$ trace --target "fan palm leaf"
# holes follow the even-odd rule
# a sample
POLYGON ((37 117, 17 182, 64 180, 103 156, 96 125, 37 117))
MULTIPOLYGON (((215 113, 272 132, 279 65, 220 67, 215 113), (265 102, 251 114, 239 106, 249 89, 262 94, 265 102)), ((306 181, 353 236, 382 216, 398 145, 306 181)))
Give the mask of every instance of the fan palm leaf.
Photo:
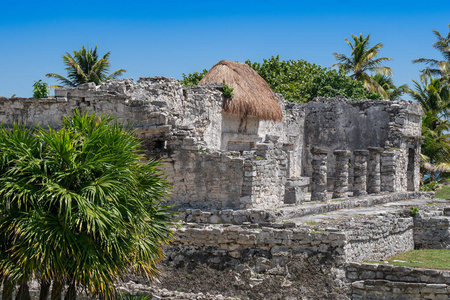
MULTIPOLYGON (((171 211, 160 201, 167 196, 168 185, 158 170, 159 161, 146 161, 139 152, 140 144, 130 127, 120 125, 110 116, 83 115, 76 112, 73 116, 65 119, 63 129, 58 131, 47 129, 0 128, 0 196, 3 200, 0 205, 0 240, 5 251, 0 257, 0 272, 4 277, 24 281, 34 275, 46 282, 53 281, 55 288, 64 283, 69 283, 69 296, 80 285, 92 293, 107 298, 112 298, 115 293, 114 282, 125 275, 129 270, 136 270, 153 278, 158 272, 156 264, 162 257, 162 245, 170 240, 171 211)), ((55 290, 55 297, 62 291, 55 290)))

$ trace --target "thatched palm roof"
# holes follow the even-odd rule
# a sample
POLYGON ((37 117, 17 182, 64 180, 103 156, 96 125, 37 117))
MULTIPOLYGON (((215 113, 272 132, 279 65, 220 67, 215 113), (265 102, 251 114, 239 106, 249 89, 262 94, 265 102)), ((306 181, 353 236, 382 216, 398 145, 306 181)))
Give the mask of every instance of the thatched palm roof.
POLYGON ((282 111, 277 99, 266 81, 254 70, 245 63, 231 62, 226 60, 222 60, 211 68, 209 71, 198 84, 203 84, 207 82, 213 82, 224 83, 233 89, 234 98, 225 100, 224 109, 225 113, 236 114, 242 116, 250 115, 255 116, 261 119, 276 121, 281 120, 283 116, 282 111))

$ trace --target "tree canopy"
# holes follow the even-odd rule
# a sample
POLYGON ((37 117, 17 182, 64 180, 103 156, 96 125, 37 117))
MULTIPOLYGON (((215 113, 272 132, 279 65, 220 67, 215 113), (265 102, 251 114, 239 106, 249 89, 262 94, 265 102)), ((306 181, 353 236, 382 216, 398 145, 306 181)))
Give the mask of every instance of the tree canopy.
MULTIPOLYGON (((278 56, 273 56, 269 59, 264 59, 263 63, 252 62, 248 60, 245 62, 256 71, 261 77, 265 79, 271 88, 276 93, 280 93, 284 96, 286 100, 293 102, 306 102, 310 101, 316 97, 328 97, 343 96, 349 99, 355 100, 370 99, 381 99, 381 96, 375 92, 367 91, 361 82, 354 80, 347 76, 342 72, 335 70, 330 70, 319 65, 312 64, 302 60, 297 60, 281 61, 278 56)), ((183 79, 179 81, 185 86, 196 85, 206 73, 206 69, 201 73, 183 74, 183 79)))
POLYGON ((67 78, 61 75, 54 73, 49 73, 44 76, 54 78, 63 86, 70 87, 75 87, 81 84, 89 82, 93 82, 99 85, 107 80, 114 79, 122 75, 127 70, 121 69, 116 70, 108 75, 110 67, 109 57, 111 52, 107 52, 103 57, 99 59, 99 55, 97 52, 97 45, 94 49, 90 48, 88 51, 83 45, 80 51, 73 50, 73 55, 67 52, 62 57, 68 74, 67 78))
POLYGON ((0 128, 0 198, 0 245, 2 249, 0 256, 0 275, 6 283, 2 287, 11 289, 16 282, 20 286, 18 299, 27 299, 27 284, 33 276, 41 280, 41 296, 49 293, 48 289, 52 281, 52 299, 60 299, 61 292, 65 284, 69 285, 65 299, 74 300, 77 288, 83 288, 102 298, 110 299, 114 294, 114 282, 130 271, 139 272, 153 277, 157 272, 156 264, 162 256, 162 246, 170 240, 171 212, 162 200, 168 195, 169 185, 158 169, 159 162, 155 160, 147 161, 139 151, 140 144, 130 127, 124 127, 112 117, 83 114, 77 112, 64 120, 63 128, 59 130, 36 128, 0 128))

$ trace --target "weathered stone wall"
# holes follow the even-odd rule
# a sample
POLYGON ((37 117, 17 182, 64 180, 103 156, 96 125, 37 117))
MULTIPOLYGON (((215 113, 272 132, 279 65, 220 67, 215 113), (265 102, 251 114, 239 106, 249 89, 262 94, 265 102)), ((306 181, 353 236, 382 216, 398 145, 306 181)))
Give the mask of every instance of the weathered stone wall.
POLYGON ((413 226, 412 218, 402 218, 396 215, 385 215, 361 222, 355 221, 354 224, 347 225, 352 228, 347 237, 346 254, 347 261, 356 261, 379 260, 396 254, 414 249, 413 226))
MULTIPOLYGON (((338 97, 333 99, 319 98, 305 105, 306 114, 305 119, 303 170, 303 176, 311 176, 312 172, 311 161, 311 147, 329 147, 328 164, 328 183, 333 183, 335 160, 333 150, 351 150, 366 149, 370 147, 382 147, 386 149, 394 148, 400 152, 396 161, 396 174, 398 179, 395 185, 396 191, 406 191, 408 187, 408 147, 412 147, 415 151, 413 171, 409 175, 411 182, 408 190, 418 190, 419 182, 418 172, 419 164, 421 119, 420 107, 416 104, 408 101, 349 101, 338 97)), ((353 171, 350 167, 350 179, 353 175, 353 171)), ((351 160, 353 161, 353 154, 351 160)))
POLYGON ((342 267, 344 259, 345 234, 329 231, 316 231, 304 228, 277 229, 268 227, 224 225, 187 225, 177 229, 174 241, 166 250, 165 273, 157 286, 172 289, 180 288, 184 291, 193 291, 194 285, 196 291, 213 291, 232 296, 247 296, 251 299, 274 299, 304 296, 318 296, 324 299, 345 299, 344 271, 342 267), (185 280, 185 276, 191 276, 197 279, 185 280), (173 280, 176 273, 177 280, 173 280), (321 289, 318 294, 317 287, 321 289))
POLYGON ((240 200, 242 191, 244 168, 244 164, 245 160, 241 157, 234 157, 227 153, 216 152, 208 153, 197 150, 190 151, 181 149, 177 150, 163 158, 164 163, 162 168, 168 176, 168 180, 173 183, 173 187, 169 203, 184 207, 191 207, 207 209, 218 208, 240 208, 240 200))
POLYGON ((404 267, 398 267, 390 265, 384 265, 351 263, 347 267, 346 277, 351 283, 351 299, 427 299, 449 299, 450 289, 450 272, 445 270, 435 270, 404 267))
POLYGON ((414 241, 416 249, 450 249, 450 217, 446 216, 438 216, 429 218, 425 217, 421 217, 419 213, 414 219, 414 241))

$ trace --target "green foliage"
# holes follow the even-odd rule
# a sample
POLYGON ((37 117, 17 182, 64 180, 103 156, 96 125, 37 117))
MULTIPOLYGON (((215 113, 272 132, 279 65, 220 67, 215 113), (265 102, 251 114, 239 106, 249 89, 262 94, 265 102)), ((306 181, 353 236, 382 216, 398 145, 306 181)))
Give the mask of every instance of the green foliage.
POLYGON ((418 212, 419 214, 419 208, 415 207, 410 207, 410 215, 411 217, 415 217, 418 212))
POLYGON ((115 293, 113 283, 130 271, 153 276, 157 273, 156 264, 162 256, 162 246, 170 240, 171 213, 161 200, 168 196, 169 185, 158 169, 159 161, 147 161, 139 151, 141 144, 129 127, 123 127, 110 116, 83 115, 75 111, 73 116, 64 119, 63 128, 59 130, 36 128, 29 129, 16 126, 12 128, 0 127, 0 213, 0 277, 26 284, 34 276, 45 282, 53 281, 53 286, 69 283, 69 291, 81 287, 104 299, 111 299, 115 293))
MULTIPOLYGON (((363 84, 345 75, 343 71, 330 70, 314 64, 311 64, 303 60, 298 60, 280 61, 279 56, 273 57, 260 63, 248 61, 245 62, 256 71, 261 77, 265 79, 271 88, 276 93, 280 93, 284 96, 286 100, 293 102, 306 102, 318 97, 328 97, 343 96, 348 99, 356 100, 369 99, 379 100, 383 98, 379 93, 371 91, 367 91, 363 84)), ((179 81, 186 86, 197 85, 207 72, 207 69, 200 73, 195 73, 187 75, 183 74, 183 79, 179 81)))
POLYGON ((423 185, 420 186, 420 190, 423 191, 436 191, 439 187, 439 185, 437 181, 432 181, 427 184, 423 185))
POLYGON ((383 91, 382 93, 385 99, 388 99, 393 101, 396 100, 401 100, 401 96, 409 91, 408 87, 406 84, 396 87, 393 81, 393 80, 392 76, 385 75, 381 74, 374 74, 376 75, 371 75, 371 80, 377 84, 383 91))
POLYGON ((375 92, 368 92, 364 87, 362 83, 356 81, 345 75, 343 71, 330 70, 314 64, 311 64, 303 60, 280 61, 279 56, 265 60, 262 64, 247 60, 246 63, 259 73, 258 74, 266 80, 274 92, 283 94, 286 100, 293 102, 306 102, 311 100, 316 97, 328 97, 343 96, 349 99, 355 100, 368 99, 381 99, 381 96, 375 92))
MULTIPOLYGON (((44 82, 41 81, 43 80, 37 80, 39 81, 34 81, 33 88, 33 97, 37 99, 47 97, 49 93, 48 84, 44 82)), ((15 96, 15 95, 16 94, 12 95, 15 96)))
POLYGON ((450 135, 448 132, 450 129, 450 123, 448 120, 448 115, 450 107, 450 92, 449 85, 441 78, 436 78, 430 77, 422 77, 420 83, 413 81, 415 86, 415 90, 410 90, 409 92, 413 99, 420 103, 424 114, 422 118, 422 129, 423 143, 421 148, 422 154, 421 172, 431 174, 431 180, 435 180, 437 172, 450 172, 450 135))
POLYGON ((109 60, 110 52, 106 53, 100 60, 97 51, 97 45, 93 50, 92 48, 88 51, 83 45, 80 51, 73 51, 73 56, 67 52, 62 57, 68 74, 67 78, 55 73, 49 73, 45 75, 46 77, 55 78, 64 86, 69 87, 75 87, 84 83, 93 82, 97 85, 99 85, 107 80, 114 79, 122 75, 127 70, 119 69, 108 75, 110 64, 109 60))
POLYGON ((183 79, 182 80, 178 80, 182 85, 187 87, 191 86, 195 86, 198 85, 199 81, 205 76, 208 71, 209 70, 204 69, 201 73, 196 72, 187 75, 183 73, 182 75, 183 79))
POLYGON ((359 36, 351 35, 353 40, 351 43, 346 37, 345 40, 352 50, 350 56, 348 57, 344 54, 333 53, 338 63, 332 66, 337 66, 347 73, 351 73, 352 78, 364 83, 365 87, 370 90, 379 92, 386 100, 388 96, 382 86, 379 85, 370 75, 370 73, 391 76, 392 72, 391 68, 383 66, 381 64, 392 59, 386 57, 376 58, 384 44, 379 43, 371 47, 369 45, 370 35, 363 37, 361 33, 359 36))
POLYGON ((231 98, 229 99, 233 98, 234 94, 233 93, 233 88, 230 88, 227 84, 223 84, 223 93, 226 98, 231 98))

